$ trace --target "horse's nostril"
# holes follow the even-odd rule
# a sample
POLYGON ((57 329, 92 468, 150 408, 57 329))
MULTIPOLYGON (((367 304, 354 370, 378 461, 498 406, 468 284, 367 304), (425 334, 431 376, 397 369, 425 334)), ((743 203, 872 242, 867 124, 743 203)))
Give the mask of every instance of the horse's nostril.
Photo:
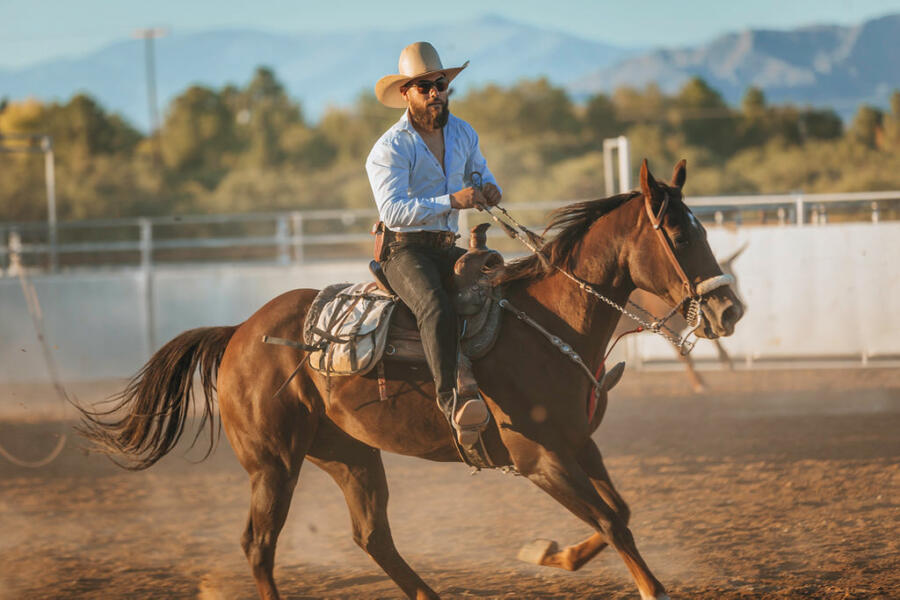
POLYGON ((724 310, 721 319, 722 323, 725 327, 730 329, 737 321, 741 317, 740 311, 737 306, 733 304, 724 310))

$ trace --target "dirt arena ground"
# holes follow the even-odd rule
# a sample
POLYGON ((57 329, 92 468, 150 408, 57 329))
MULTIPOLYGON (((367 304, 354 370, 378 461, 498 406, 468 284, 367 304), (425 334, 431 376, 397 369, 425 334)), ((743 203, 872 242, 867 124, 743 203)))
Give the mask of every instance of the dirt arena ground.
MULTIPOLYGON (((900 370, 763 370, 707 373, 711 392, 694 397, 680 374, 673 372, 630 372, 614 394, 607 415, 596 436, 614 480, 633 510, 632 530, 645 559, 675 599, 823 598, 834 599, 898 599, 900 591, 900 370)), ((85 454, 71 437, 61 456, 47 467, 31 470, 0 460, 0 598, 194 598, 205 600, 256 597, 238 539, 247 516, 248 482, 225 439, 211 459, 194 465, 179 452, 146 472, 122 472, 102 457, 85 454)), ((516 562, 519 546, 539 537, 571 544, 589 535, 589 529, 523 478, 488 471, 471 477, 467 468, 388 455, 384 456, 392 492, 390 510, 395 541, 403 556, 443 598, 638 598, 638 594, 620 558, 608 549, 576 574, 516 562)), ((351 540, 347 510, 336 486, 311 464, 305 466, 278 549, 276 575, 285 598, 400 598, 399 590, 351 540)), ((0 443, 25 458, 39 458, 67 426, 54 415, 48 389, 0 385, 0 443)), ((115 388, 116 382, 72 387, 82 401, 95 401, 115 388)))

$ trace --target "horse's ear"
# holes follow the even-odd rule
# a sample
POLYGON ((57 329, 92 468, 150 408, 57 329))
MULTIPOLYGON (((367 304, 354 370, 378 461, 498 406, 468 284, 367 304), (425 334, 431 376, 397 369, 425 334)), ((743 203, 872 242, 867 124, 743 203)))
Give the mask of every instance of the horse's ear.
POLYGON ((686 159, 681 159, 676 165, 673 171, 671 185, 678 188, 682 188, 686 180, 686 159))
POLYGON ((719 262, 725 272, 729 273, 733 273, 732 267, 732 263, 745 251, 749 244, 749 241, 747 241, 727 258, 719 262))
POLYGON ((656 182, 649 170, 647 159, 645 158, 641 162, 640 178, 641 190, 644 196, 648 198, 652 198, 654 189, 658 186, 656 182))

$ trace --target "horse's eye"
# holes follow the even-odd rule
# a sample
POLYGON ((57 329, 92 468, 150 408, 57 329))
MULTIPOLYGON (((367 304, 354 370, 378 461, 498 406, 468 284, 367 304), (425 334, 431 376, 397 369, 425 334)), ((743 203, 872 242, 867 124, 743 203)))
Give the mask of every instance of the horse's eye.
POLYGON ((690 241, 688 237, 684 235, 680 234, 673 237, 673 243, 676 249, 682 249, 689 245, 690 241))

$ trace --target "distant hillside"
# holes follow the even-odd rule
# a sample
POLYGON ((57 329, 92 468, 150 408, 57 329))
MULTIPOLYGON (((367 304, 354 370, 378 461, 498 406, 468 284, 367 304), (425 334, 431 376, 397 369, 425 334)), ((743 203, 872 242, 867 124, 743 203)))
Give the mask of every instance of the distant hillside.
MULTIPOLYGON (((470 68, 454 83, 459 92, 490 82, 508 84, 525 77, 547 76, 554 84, 565 86, 577 99, 625 85, 641 87, 653 81, 670 93, 690 77, 699 75, 737 104, 749 85, 763 88, 770 102, 791 102, 834 108, 846 118, 863 102, 886 107, 889 95, 900 83, 900 14, 874 19, 854 27, 818 26, 786 31, 751 30, 726 35, 697 47, 641 52, 598 43, 493 16, 413 30, 284 35, 243 30, 174 35, 157 40, 158 89, 162 107, 194 82, 216 87, 229 83, 244 85, 258 65, 271 66, 294 98, 301 100, 308 117, 315 119, 330 105, 348 105, 363 90, 371 90, 377 78, 395 69, 399 49, 406 44, 426 37, 437 46, 447 66, 471 60, 470 68)), ((141 128, 147 128, 147 111, 142 41, 132 40, 117 43, 82 58, 51 61, 16 71, 0 71, 0 98, 66 99, 78 91, 87 91, 109 109, 120 112, 141 128)))
POLYGON ((853 113, 862 101, 886 107, 891 91, 900 87, 900 14, 875 19, 853 27, 823 26, 807 27, 790 31, 749 30, 720 37, 709 44, 681 49, 662 49, 632 57, 608 67, 602 67, 572 83, 569 87, 575 94, 586 94, 612 90, 621 85, 642 86, 655 81, 666 92, 673 92, 690 77, 699 75, 722 93, 729 102, 737 104, 749 85, 761 87, 770 101, 830 106, 846 117, 853 113))
MULTIPOLYGON (((216 87, 229 83, 245 84, 259 64, 273 68, 292 96, 301 101, 308 116, 316 119, 329 104, 344 105, 351 103, 362 90, 371 90, 379 77, 395 71, 399 52, 404 45, 422 39, 424 34, 438 48, 447 67, 471 59, 471 64, 455 85, 460 91, 492 81, 504 84, 526 77, 550 76, 555 83, 566 83, 629 54, 627 50, 491 16, 467 21, 411 30, 289 35, 248 31, 219 31, 169 36, 156 41, 159 98, 163 106, 194 82, 216 87)), ((42 99, 66 99, 77 91, 87 91, 106 107, 121 113, 143 129, 148 125, 143 46, 139 40, 122 41, 79 59, 52 61, 17 71, 0 71, 0 97, 21 98, 32 96, 42 99)))

